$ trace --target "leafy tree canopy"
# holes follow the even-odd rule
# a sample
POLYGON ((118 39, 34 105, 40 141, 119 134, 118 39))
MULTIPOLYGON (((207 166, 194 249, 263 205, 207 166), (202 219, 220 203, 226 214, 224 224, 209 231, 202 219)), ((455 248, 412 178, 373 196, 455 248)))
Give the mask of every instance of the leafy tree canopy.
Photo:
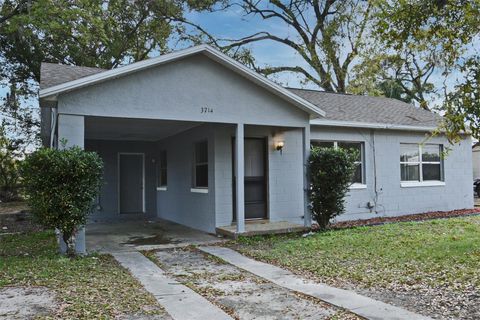
POLYGON ((136 1, 122 0, 0 0, 0 88, 8 89, 9 96, 0 101, 0 115, 9 122, 9 132, 15 132, 15 136, 21 136, 25 143, 35 142, 38 131, 38 111, 36 103, 37 86, 40 79, 40 63, 45 62, 106 68, 110 69, 168 51, 169 41, 184 39, 182 35, 184 28, 180 23, 183 18, 183 13, 188 10, 208 10, 217 1, 205 0, 174 1, 164 0, 140 0, 136 1), (31 128, 30 132, 20 132, 27 128, 31 128))
POLYGON ((423 1, 405 0, 401 1, 373 0, 377 9, 374 19, 370 50, 363 55, 361 63, 353 68, 353 78, 349 88, 353 93, 370 94, 375 93, 383 83, 388 82, 398 85, 404 98, 414 101, 422 108, 429 109, 433 107, 432 98, 440 98, 444 95, 445 83, 452 72, 458 69, 457 62, 464 57, 473 40, 479 35, 480 13, 480 0, 429 0, 423 1))

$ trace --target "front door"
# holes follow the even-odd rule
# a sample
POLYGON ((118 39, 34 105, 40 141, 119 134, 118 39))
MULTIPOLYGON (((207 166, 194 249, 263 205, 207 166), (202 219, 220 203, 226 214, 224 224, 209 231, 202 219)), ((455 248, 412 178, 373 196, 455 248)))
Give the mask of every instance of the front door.
MULTIPOLYGON (((267 218, 267 179, 266 156, 266 138, 245 138, 244 145, 244 181, 245 215, 245 219, 263 219, 267 218)), ((235 174, 233 181, 234 199, 234 215, 236 218, 235 209, 236 208, 235 201, 236 197, 235 182, 235 174)), ((235 155, 233 150, 233 159, 235 159, 235 155)))
POLYGON ((119 154, 119 205, 120 213, 144 213, 144 158, 143 154, 126 154, 119 154))

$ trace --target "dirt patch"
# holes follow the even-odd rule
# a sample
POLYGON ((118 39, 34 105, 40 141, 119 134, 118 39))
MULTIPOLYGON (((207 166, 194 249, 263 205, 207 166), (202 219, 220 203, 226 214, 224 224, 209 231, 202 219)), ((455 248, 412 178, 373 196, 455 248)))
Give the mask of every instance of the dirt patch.
POLYGON ((19 201, 14 201, 12 202, 0 202, 0 215, 3 214, 11 214, 16 213, 27 212, 29 209, 26 203, 27 202, 19 201))
POLYGON ((334 316, 338 319, 359 319, 354 315, 346 312, 314 298, 305 297, 255 276, 238 268, 202 253, 195 249, 174 249, 158 251, 155 255, 159 264, 168 274, 196 291, 237 319, 330 319, 334 316))
POLYGON ((58 306, 53 292, 44 287, 6 287, 0 289, 0 319, 30 319, 51 314, 58 306))
POLYGON ((431 220, 434 219, 448 218, 477 215, 480 215, 480 208, 475 208, 473 209, 468 209, 448 211, 439 211, 416 214, 405 215, 401 216, 393 217, 380 217, 368 219, 351 221, 336 222, 330 225, 332 229, 342 229, 363 226, 379 225, 388 223, 431 220))
POLYGON ((26 212, 18 212, 16 213, 4 213, 0 214, 0 235, 2 234, 21 233, 41 231, 45 229, 40 225, 34 221, 33 217, 30 213, 26 212))

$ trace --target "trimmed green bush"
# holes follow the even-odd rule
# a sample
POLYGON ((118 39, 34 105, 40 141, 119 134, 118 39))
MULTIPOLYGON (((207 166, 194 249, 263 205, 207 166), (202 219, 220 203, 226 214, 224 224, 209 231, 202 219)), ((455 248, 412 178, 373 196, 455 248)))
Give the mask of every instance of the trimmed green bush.
POLYGON ((312 215, 313 219, 317 222, 321 230, 325 230, 328 226, 331 220, 344 212, 344 199, 352 180, 356 168, 355 161, 359 154, 354 150, 347 150, 339 148, 328 148, 312 147, 308 168, 310 183, 309 197, 311 202, 312 215))
POLYGON ((49 228, 55 228, 60 231, 67 247, 67 255, 75 256, 75 235, 80 227, 86 223, 88 215, 92 212, 95 200, 99 192, 103 174, 103 162, 97 153, 85 151, 77 147, 67 149, 59 150, 43 148, 35 152, 27 157, 21 167, 21 171, 28 203, 34 215, 40 223, 49 228))

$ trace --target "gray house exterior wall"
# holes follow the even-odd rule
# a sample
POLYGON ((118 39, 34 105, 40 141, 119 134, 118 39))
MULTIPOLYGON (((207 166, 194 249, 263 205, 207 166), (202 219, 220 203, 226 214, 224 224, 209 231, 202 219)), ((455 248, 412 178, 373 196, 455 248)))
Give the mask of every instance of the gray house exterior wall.
POLYGON ((365 154, 364 169, 366 188, 362 189, 351 189, 346 200, 346 213, 340 216, 337 220, 351 220, 372 218, 378 216, 395 216, 433 211, 442 211, 469 208, 473 207, 473 197, 471 181, 472 166, 470 153, 471 141, 468 137, 455 145, 450 145, 444 137, 436 137, 429 139, 427 143, 443 144, 445 148, 452 148, 444 160, 444 186, 430 186, 402 187, 400 181, 400 143, 421 143, 425 141, 425 134, 420 132, 413 132, 390 130, 342 128, 332 128, 316 126, 312 126, 311 133, 311 140, 331 140, 364 142, 365 154), (370 200, 377 205, 371 210, 366 206, 370 200))
POLYGON ((168 177, 167 190, 162 190, 156 191, 157 213, 158 217, 195 228, 210 232, 214 232, 216 227, 215 216, 215 171, 216 163, 215 159, 214 124, 205 124, 181 133, 158 142, 156 147, 158 152, 162 150, 166 151, 167 157, 167 173, 168 177), (192 185, 194 146, 195 142, 208 141, 208 193, 203 193, 191 192, 192 185))
MULTIPOLYGON (((215 232, 216 227, 230 225, 233 219, 232 164, 232 141, 237 123, 245 126, 245 137, 265 137, 268 142, 268 214, 271 221, 289 221, 303 224, 304 206, 305 201, 303 187, 304 180, 303 169, 304 140, 302 131, 309 127, 309 114, 204 56, 199 55, 70 92, 58 96, 59 128, 69 126, 69 120, 85 123, 84 117, 103 117, 131 119, 151 119, 181 121, 195 121, 199 126, 157 141, 121 141, 121 131, 117 140, 104 140, 100 137, 89 138, 89 131, 85 132, 85 126, 71 132, 80 140, 85 135, 85 149, 97 151, 105 162, 105 185, 102 190, 98 208, 92 217, 93 220, 140 218, 134 215, 118 213, 118 152, 139 152, 145 154, 145 193, 146 215, 150 217, 155 216, 209 232, 215 232), (209 151, 209 184, 208 193, 191 192, 194 142, 207 140, 209 151), (167 152, 168 185, 166 190, 157 190, 155 164, 162 149, 167 152), (274 149, 275 138, 285 140, 285 147, 282 154, 274 149), (201 108, 213 108, 213 112, 202 113, 201 108)), ((65 135, 59 132, 59 138, 65 135)))
MULTIPOLYGON (((287 128, 256 126, 245 126, 245 138, 265 138, 267 142, 267 154, 268 188, 267 192, 268 202, 267 215, 271 221, 287 221, 300 224, 304 224, 303 177, 303 145, 302 128, 287 128), (285 147, 281 153, 274 148, 274 143, 277 138, 285 142, 285 147)), ((216 198, 215 207, 217 226, 229 225, 232 221, 232 210, 233 206, 232 187, 232 137, 234 137, 234 129, 230 126, 220 126, 215 129, 215 148, 216 152, 215 165, 215 174, 216 198)))
POLYGON ((104 176, 103 185, 96 209, 90 219, 100 221, 139 218, 144 215, 126 214, 119 214, 119 185, 118 176, 119 178, 118 157, 119 153, 143 153, 145 156, 144 160, 145 176, 145 216, 151 217, 155 217, 157 213, 156 204, 156 190, 155 165, 152 160, 156 158, 157 154, 156 144, 152 142, 138 141, 93 140, 85 140, 85 150, 98 152, 104 163, 104 176))
POLYGON ((309 115, 303 111, 239 75, 204 56, 200 55, 156 67, 64 94, 58 97, 58 105, 59 113, 78 115, 132 118, 193 121, 198 122, 237 123, 264 125, 279 125, 291 127, 303 127, 308 125, 309 115), (213 108, 213 112, 201 113, 203 107, 213 108))
MULTIPOLYGON (((233 195, 232 140, 236 134, 232 125, 218 124, 206 124, 160 141, 157 146, 158 150, 163 150, 167 151, 168 173, 168 183, 167 190, 157 190, 157 207, 158 217, 210 232, 214 232, 216 227, 230 225, 233 221, 233 195), (191 192, 192 182, 193 152, 194 142, 208 140, 209 150, 209 182, 208 193, 201 193, 191 192)), ((287 221, 303 224, 303 182, 302 133, 301 129, 287 129, 275 127, 253 126, 245 126, 245 138, 265 138, 267 142, 268 200, 268 216, 271 221, 287 221), (274 141, 277 137, 285 142, 285 148, 281 154, 274 149, 274 141)))

